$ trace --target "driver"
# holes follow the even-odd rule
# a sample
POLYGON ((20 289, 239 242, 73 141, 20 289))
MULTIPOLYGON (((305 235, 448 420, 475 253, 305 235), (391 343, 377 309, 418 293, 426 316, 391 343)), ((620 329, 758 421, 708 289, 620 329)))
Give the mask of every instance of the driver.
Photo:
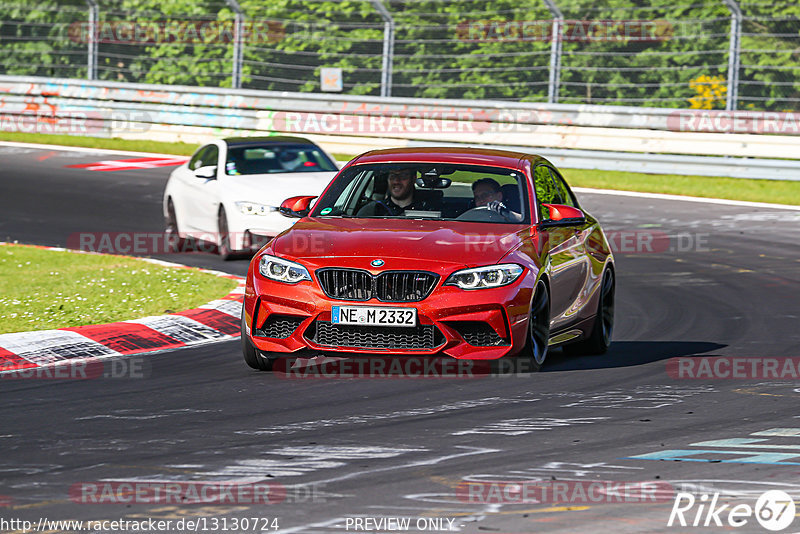
POLYGON ((278 153, 278 160, 284 170, 294 171, 295 170, 302 165, 302 158, 300 152, 288 150, 284 150, 278 153))
POLYGON ((359 210, 357 215, 361 216, 380 215, 387 215, 398 216, 409 210, 429 210, 428 202, 416 195, 415 181, 416 171, 411 168, 389 170, 387 181, 388 188, 386 200, 370 202, 359 210))
POLYGON ((499 214, 511 222, 520 222, 523 218, 521 214, 514 212, 507 208, 503 202, 503 196, 500 184, 492 178, 486 177, 475 181, 472 185, 475 207, 477 208, 484 207, 499 214))

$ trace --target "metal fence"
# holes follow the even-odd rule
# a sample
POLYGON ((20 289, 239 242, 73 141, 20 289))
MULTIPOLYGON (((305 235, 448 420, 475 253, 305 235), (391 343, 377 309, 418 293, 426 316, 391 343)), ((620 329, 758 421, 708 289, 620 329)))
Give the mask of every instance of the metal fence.
POLYGON ((337 1, 265 0, 17 0, 0 2, 0 49, 3 55, 1 74, 48 76, 144 83, 246 88, 277 91, 320 92, 322 67, 341 68, 344 94, 428 98, 477 99, 580 104, 606 104, 680 108, 792 111, 800 105, 800 5, 794 0, 761 1, 715 0, 651 0, 644 5, 630 0, 462 0, 341 0, 337 1))

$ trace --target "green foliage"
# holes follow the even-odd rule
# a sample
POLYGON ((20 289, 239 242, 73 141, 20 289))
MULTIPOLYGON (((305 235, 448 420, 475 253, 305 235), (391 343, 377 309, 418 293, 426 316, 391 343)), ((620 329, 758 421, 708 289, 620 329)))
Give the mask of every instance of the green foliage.
POLYGON ((86 4, 80 0, 66 0, 62 1, 48 0, 37 1, 33 10, 30 2, 17 0, 0 3, 0 47, 3 57, 0 73, 12 75, 30 75, 56 77, 85 77, 87 63, 85 54, 87 46, 71 31, 78 29, 77 25, 86 20, 86 4))
MULTIPOLYGON (((676 3, 672 0, 558 0, 565 20, 559 102, 677 107, 688 107, 699 92, 695 79, 727 79, 730 14, 721 0, 676 3), (589 25, 594 21, 619 21, 618 25, 589 25), (623 29, 619 36, 603 37, 603 33, 623 29), (589 27, 590 34, 575 39, 589 27)), ((544 101, 547 96, 551 44, 549 31, 552 17, 542 0, 382 0, 395 19, 392 96, 525 101, 544 101)), ((320 91, 320 68, 341 67, 346 94, 377 95, 380 91, 384 21, 368 0, 239 0, 245 14, 243 81, 246 88, 286 91, 320 91)), ((800 5, 794 0, 740 1, 744 16, 738 107, 746 109, 791 110, 800 102, 800 5)), ((85 75, 85 46, 64 35, 74 21, 86 21, 86 7, 81 0, 34 0, 31 4, 17 0, 0 4, 6 73, 80 77, 85 75)), ((99 73, 106 80, 230 87, 234 45, 211 32, 198 38, 147 42, 101 42, 99 73)), ((224 0, 108 0, 101 3, 101 24, 124 22, 182 24, 185 31, 209 22, 231 30, 234 14, 224 0)), ((708 101, 716 108, 724 107, 724 97, 718 95, 708 101)))

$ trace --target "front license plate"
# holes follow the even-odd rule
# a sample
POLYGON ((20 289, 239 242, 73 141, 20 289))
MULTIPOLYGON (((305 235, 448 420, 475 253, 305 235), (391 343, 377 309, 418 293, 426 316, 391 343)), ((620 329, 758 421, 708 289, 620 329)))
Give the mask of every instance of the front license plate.
POLYGON ((417 311, 415 308, 364 307, 337 306, 332 306, 332 324, 344 324, 374 326, 412 327, 416 327, 417 311))

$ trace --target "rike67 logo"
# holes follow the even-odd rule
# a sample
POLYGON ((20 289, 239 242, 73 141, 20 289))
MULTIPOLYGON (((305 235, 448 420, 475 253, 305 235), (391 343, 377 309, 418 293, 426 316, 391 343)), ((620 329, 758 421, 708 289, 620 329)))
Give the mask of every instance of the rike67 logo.
POLYGON ((788 528, 792 523, 795 517, 795 503, 789 494, 780 490, 769 490, 758 497, 754 507, 747 503, 734 504, 724 504, 720 502, 720 493, 715 493, 710 497, 706 493, 698 497, 691 493, 681 492, 677 494, 666 526, 697 527, 731 527, 738 528, 753 523, 753 518, 765 529, 776 532, 788 528))

